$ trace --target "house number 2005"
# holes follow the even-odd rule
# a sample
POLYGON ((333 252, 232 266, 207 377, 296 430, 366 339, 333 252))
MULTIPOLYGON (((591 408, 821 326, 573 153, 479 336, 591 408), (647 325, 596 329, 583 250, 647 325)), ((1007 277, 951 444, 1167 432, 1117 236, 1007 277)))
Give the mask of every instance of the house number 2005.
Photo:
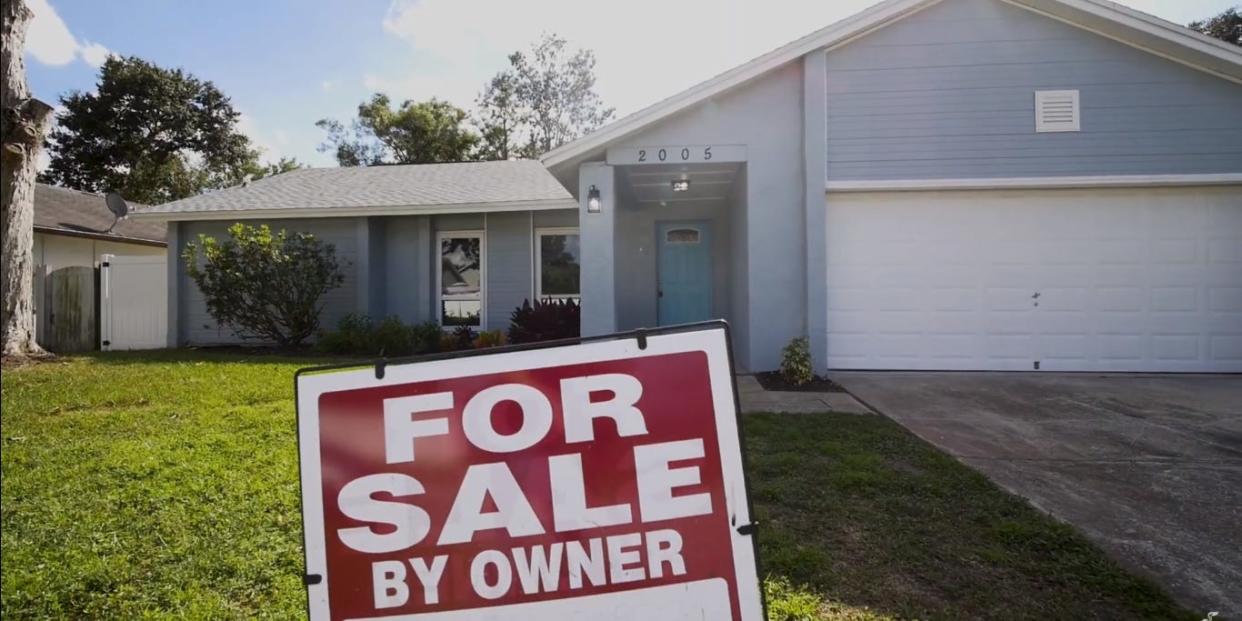
MULTIPOLYGON (((670 150, 669 148, 660 148, 650 155, 648 149, 638 149, 638 162, 644 162, 653 161, 648 158, 653 156, 655 161, 663 162, 669 160, 670 156, 676 159, 673 161, 689 161, 693 155, 690 147, 682 147, 679 151, 674 148, 670 150)), ((712 159, 712 147, 708 146, 702 148, 701 157, 702 161, 708 161, 712 159)))

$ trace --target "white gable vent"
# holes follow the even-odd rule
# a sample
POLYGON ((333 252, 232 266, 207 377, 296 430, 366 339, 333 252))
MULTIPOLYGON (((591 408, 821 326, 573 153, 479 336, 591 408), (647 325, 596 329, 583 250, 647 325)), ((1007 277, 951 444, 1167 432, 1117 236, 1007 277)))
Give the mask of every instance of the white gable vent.
POLYGON ((1080 131, 1080 117, 1079 90, 1056 90, 1054 91, 1035 91, 1035 127, 1037 133, 1068 132, 1075 132, 1080 131))

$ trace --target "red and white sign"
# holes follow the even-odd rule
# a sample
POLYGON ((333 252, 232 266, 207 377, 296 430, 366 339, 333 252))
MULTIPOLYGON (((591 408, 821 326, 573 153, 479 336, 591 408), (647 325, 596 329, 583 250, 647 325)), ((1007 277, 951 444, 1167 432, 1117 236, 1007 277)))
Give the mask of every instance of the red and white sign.
POLYGON ((711 619, 758 621, 764 614, 751 535, 737 532, 751 521, 744 480, 726 335, 723 326, 699 331, 650 334, 643 349, 635 338, 390 366, 379 380, 373 368, 299 373, 297 398, 307 572, 310 619, 510 620, 587 619, 591 621, 711 619))

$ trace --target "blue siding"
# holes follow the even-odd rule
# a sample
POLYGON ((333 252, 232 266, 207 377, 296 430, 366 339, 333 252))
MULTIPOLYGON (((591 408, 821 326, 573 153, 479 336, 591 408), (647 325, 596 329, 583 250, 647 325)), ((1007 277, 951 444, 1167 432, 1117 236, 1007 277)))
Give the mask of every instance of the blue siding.
POLYGON ((997 0, 948 0, 827 54, 828 125, 827 176, 834 180, 1211 173, 1242 172, 1242 86, 997 0), (1034 130, 1034 90, 1079 89, 1083 131, 1074 133, 1036 134, 1034 130))
POLYGON ((487 306, 486 329, 507 331, 511 312, 525 300, 531 297, 533 281, 532 270, 532 216, 530 212, 490 213, 487 218, 486 245, 486 276, 485 301, 487 306))
POLYGON ((434 319, 434 271, 431 223, 430 216, 399 216, 385 218, 384 233, 385 315, 394 315, 408 323, 419 323, 434 319))

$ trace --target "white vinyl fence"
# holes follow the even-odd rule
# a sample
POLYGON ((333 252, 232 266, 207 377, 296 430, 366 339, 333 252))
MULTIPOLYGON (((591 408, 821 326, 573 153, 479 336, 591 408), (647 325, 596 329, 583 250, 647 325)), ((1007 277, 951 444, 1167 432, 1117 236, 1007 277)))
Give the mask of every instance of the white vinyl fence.
POLYGON ((166 259, 162 256, 129 256, 103 255, 100 277, 100 342, 102 351, 166 348, 167 322, 167 300, 166 259))

